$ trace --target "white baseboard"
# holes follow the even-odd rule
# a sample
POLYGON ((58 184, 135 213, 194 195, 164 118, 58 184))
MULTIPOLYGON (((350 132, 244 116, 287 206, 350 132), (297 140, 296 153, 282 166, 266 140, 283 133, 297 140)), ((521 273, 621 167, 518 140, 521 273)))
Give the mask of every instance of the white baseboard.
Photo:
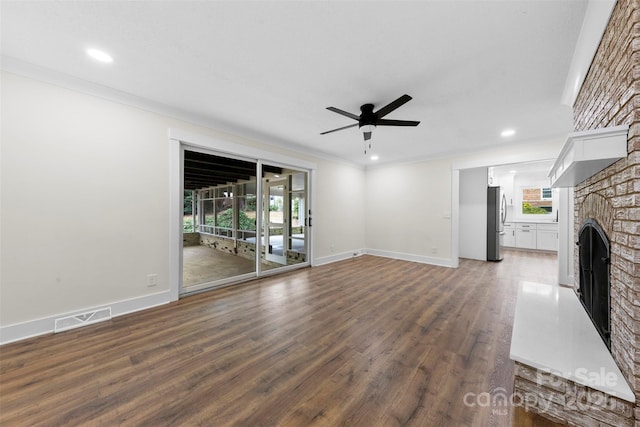
POLYGON ((456 266, 451 259, 447 258, 442 258, 430 257, 419 255, 396 252, 382 250, 372 249, 367 249, 366 253, 371 255, 407 261, 421 263, 452 268, 455 268, 456 266))
POLYGON ((450 258, 440 258, 423 256, 419 255, 396 252, 373 249, 359 249, 357 250, 350 251, 323 257, 317 258, 313 264, 313 266, 318 266, 340 261, 366 254, 376 256, 384 257, 413 262, 417 262, 422 263, 453 268, 457 267, 450 258))
POLYGON ((366 250, 360 249, 355 250, 331 255, 323 257, 316 258, 311 266, 318 266, 332 263, 352 258, 356 256, 359 256, 367 253, 366 250))
POLYGON ((54 332, 55 320, 61 317, 77 315, 84 312, 110 307, 112 316, 115 317, 142 310, 165 304, 170 303, 170 293, 169 290, 159 293, 133 298, 99 306, 78 310, 74 312, 56 314, 48 317, 5 326, 0 327, 0 345, 54 332))

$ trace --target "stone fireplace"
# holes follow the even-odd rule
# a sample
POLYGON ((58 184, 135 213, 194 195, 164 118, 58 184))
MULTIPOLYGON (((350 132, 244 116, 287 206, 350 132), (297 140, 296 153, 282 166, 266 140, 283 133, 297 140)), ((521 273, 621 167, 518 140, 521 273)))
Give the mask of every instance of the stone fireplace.
POLYGON ((640 408, 638 404, 640 372, 634 370, 640 363, 640 324, 636 315, 640 310, 640 281, 637 276, 640 251, 640 202, 639 189, 640 167, 636 155, 628 154, 626 149, 632 139, 630 126, 615 126, 595 132, 581 131, 570 135, 562 151, 566 153, 592 150, 611 155, 600 160, 561 155, 556 163, 565 173, 553 175, 557 182, 578 181, 574 189, 574 284, 573 288, 538 284, 521 287, 517 301, 510 357, 515 361, 514 392, 525 409, 559 423, 584 426, 640 426, 640 408), (607 161, 610 165, 586 178, 577 177, 597 161, 607 161), (614 161, 609 149, 593 150, 599 146, 610 144, 622 146, 614 161), (589 144, 581 145, 583 139, 589 139, 589 144))
MULTIPOLYGON (((574 219, 575 235, 576 239, 580 239, 580 233, 587 223, 598 224, 604 234, 609 240, 609 274, 610 285, 609 336, 604 337, 614 359, 634 393, 636 397, 632 418, 636 426, 640 426, 640 335, 640 157, 640 151, 637 151, 640 125, 636 122, 630 129, 628 138, 629 155, 575 187, 574 200, 576 210, 574 219)), ((577 292, 583 287, 580 251, 576 251, 574 264, 576 268, 575 275, 577 292)), ((599 332, 606 335, 606 326, 599 332)), ((599 320, 593 319, 596 326, 599 320)))
MULTIPOLYGON (((617 2, 590 69, 574 106, 574 125, 577 132, 628 124, 627 156, 577 185, 574 190, 574 238, 578 239, 580 228, 589 219, 593 219, 600 225, 610 241, 610 349, 613 357, 635 394, 634 420, 636 426, 640 426, 640 316, 640 0, 626 0, 617 2)), ((578 270, 574 273, 576 290, 580 287, 578 270)), ((579 263, 576 252, 574 265, 577 270, 579 263)))
MULTIPOLYGON (((546 412, 547 418, 572 425, 633 425, 640 427, 640 0, 619 0, 614 7, 608 24, 573 107, 575 132, 584 132, 628 125, 626 139, 626 155, 603 169, 577 180, 574 189, 574 242, 579 242, 580 246, 591 245, 594 237, 602 240, 605 251, 608 242, 608 255, 583 255, 578 248, 574 252, 574 290, 592 301, 582 301, 586 309, 593 308, 593 285, 587 291, 582 279, 594 273, 589 270, 594 262, 601 262, 598 274, 609 276, 609 309, 601 307, 607 303, 599 300, 601 314, 592 315, 593 324, 603 323, 600 334, 607 343, 611 355, 635 398, 625 399, 610 398, 612 403, 607 405, 568 405, 569 401, 580 402, 580 386, 573 381, 555 378, 516 361, 516 390, 533 391, 554 409, 546 412), (608 315, 610 327, 605 326, 608 315), (582 236, 586 228, 588 235, 582 236)), ((583 395, 590 395, 589 389, 585 387, 583 395)), ((608 298, 597 295, 600 300, 608 298)))

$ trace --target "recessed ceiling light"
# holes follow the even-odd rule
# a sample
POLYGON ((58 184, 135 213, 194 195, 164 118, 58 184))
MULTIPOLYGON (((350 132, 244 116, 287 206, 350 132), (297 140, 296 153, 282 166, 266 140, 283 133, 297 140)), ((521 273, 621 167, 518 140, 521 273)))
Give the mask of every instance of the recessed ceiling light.
POLYGON ((379 158, 379 156, 375 155, 373 155, 369 158, 373 161, 377 161, 379 158))
POLYGON ((515 134, 515 130, 513 129, 506 129, 502 131, 501 134, 502 137, 507 137, 511 136, 515 134))
POLYGON ((509 173, 511 174, 515 174, 518 172, 515 170, 510 170, 509 173))
POLYGON ((87 54, 93 58, 94 59, 98 61, 106 63, 110 63, 114 61, 113 60, 112 56, 103 51, 96 49, 91 48, 87 50, 87 54))

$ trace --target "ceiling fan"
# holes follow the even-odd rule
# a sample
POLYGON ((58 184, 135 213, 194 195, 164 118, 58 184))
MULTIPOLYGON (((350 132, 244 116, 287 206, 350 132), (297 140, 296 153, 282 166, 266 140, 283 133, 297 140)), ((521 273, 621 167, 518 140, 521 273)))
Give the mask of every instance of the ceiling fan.
MULTIPOLYGON (((401 120, 384 119, 384 117, 413 98, 406 93, 394 101, 374 112, 374 104, 365 104, 360 107, 361 113, 359 116, 334 107, 327 107, 327 109, 334 112, 358 121, 357 123, 320 133, 322 135, 358 126, 363 133, 365 142, 371 139, 372 130, 379 126, 416 126, 421 122, 417 121, 401 120)), ((365 155, 366 153, 366 145, 365 147, 365 155)))

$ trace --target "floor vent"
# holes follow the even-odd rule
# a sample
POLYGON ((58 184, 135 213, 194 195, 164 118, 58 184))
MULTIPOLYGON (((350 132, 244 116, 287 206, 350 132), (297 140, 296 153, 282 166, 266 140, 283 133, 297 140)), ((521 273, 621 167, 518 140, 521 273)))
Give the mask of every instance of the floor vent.
POLYGON ((96 310, 56 319, 54 331, 56 333, 84 326, 102 321, 111 319, 111 307, 107 307, 96 310))

